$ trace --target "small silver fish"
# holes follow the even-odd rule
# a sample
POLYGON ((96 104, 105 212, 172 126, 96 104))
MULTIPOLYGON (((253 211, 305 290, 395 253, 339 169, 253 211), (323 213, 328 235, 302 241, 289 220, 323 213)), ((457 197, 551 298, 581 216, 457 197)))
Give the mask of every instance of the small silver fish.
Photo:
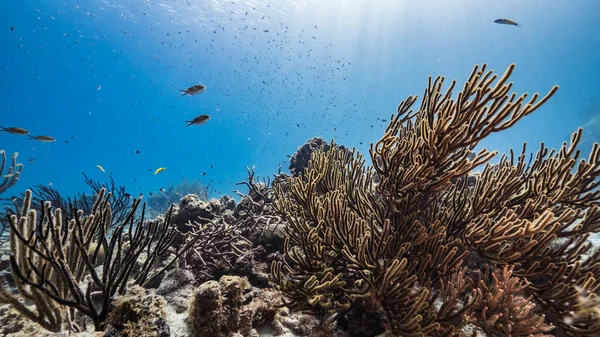
POLYGON ((22 128, 16 127, 0 127, 0 131, 9 132, 7 133, 18 135, 25 135, 29 134, 29 131, 22 128))
POLYGON ((509 25, 513 25, 519 27, 521 25, 516 22, 509 19, 503 18, 502 19, 498 19, 494 21, 495 23, 509 25))
POLYGON ((199 94, 205 91, 207 87, 201 84, 197 84, 186 89, 180 90, 178 91, 182 92, 181 96, 187 95, 192 96, 199 94))
POLYGON ((206 123, 211 117, 208 115, 204 114, 197 117, 190 121, 184 121, 187 123, 186 127, 192 125, 200 125, 206 123))
POLYGON ((50 136, 46 136, 42 135, 43 136, 30 136, 30 139, 35 140, 37 140, 43 142, 52 142, 56 141, 56 139, 50 136))

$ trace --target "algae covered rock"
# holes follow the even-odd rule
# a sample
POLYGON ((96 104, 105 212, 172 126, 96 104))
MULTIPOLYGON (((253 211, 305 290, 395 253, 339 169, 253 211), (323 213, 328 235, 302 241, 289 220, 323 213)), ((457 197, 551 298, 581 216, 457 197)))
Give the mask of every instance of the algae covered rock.
POLYGON ((190 303, 188 321, 188 325, 190 336, 199 337, 215 337, 223 335, 222 328, 224 324, 223 311, 223 299, 219 282, 215 281, 209 281, 200 285, 194 292, 190 303))
POLYGON ((220 278, 219 282, 213 281, 206 282, 199 286, 193 295, 189 310, 188 325, 191 336, 200 337, 208 336, 212 337, 219 336, 229 336, 236 333, 240 333, 243 337, 252 335, 252 316, 251 312, 243 311, 244 291, 251 288, 246 278, 226 275, 220 278))
POLYGON ((127 337, 141 336, 166 337, 170 336, 170 330, 168 325, 165 320, 167 315, 165 299, 155 294, 152 290, 148 290, 138 286, 134 286, 130 288, 126 294, 116 299, 114 308, 109 315, 107 322, 112 328, 108 330, 105 336, 118 336, 127 337))

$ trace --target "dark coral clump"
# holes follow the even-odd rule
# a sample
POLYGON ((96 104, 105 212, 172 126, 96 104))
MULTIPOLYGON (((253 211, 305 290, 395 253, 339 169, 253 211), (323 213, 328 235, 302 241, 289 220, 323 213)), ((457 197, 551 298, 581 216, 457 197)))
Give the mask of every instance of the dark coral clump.
POLYGON ((338 145, 334 143, 329 143, 325 141, 320 137, 314 137, 298 148, 297 152, 290 158, 290 162, 289 169, 292 176, 299 176, 303 174, 309 163, 311 155, 314 151, 321 150, 326 152, 333 148, 339 148, 345 151, 348 150, 342 145, 338 145))

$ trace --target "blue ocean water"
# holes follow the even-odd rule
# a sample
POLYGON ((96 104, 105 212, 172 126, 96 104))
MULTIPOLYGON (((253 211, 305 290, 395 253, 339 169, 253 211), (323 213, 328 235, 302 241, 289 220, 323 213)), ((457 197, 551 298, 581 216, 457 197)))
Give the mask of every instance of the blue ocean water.
POLYGON ((58 140, 53 143, 40 143, 22 136, 0 132, 0 149, 17 153, 25 166, 19 182, 6 194, 15 195, 36 184, 51 185, 66 195, 89 191, 81 172, 98 181, 106 181, 110 175, 133 195, 155 191, 185 179, 212 182, 215 196, 230 193, 246 176, 246 166, 255 166, 258 175, 267 176, 288 168, 290 155, 308 139, 318 135, 368 154, 369 144, 379 139, 397 105, 409 95, 422 95, 428 76, 443 75, 462 84, 476 64, 487 63, 489 68, 501 73, 513 62, 518 66, 512 78, 515 92, 545 93, 556 83, 562 88, 545 106, 510 129, 487 138, 480 146, 496 149, 503 153, 528 141, 530 152, 535 152, 543 140, 549 147, 558 147, 580 126, 586 127, 581 150, 587 155, 593 141, 600 141, 600 21, 600 0, 565 1, 481 1, 319 0, 291 1, 202 1, 198 0, 56 1, 4 1, 0 17, 0 126, 24 127, 34 135, 50 135, 58 140), (206 84, 207 90, 200 95, 180 97, 179 90, 198 83, 206 84), (212 117, 205 125, 185 127, 185 122, 205 113, 212 117), (497 18, 510 18, 522 27, 495 24, 497 18), (161 166, 166 170, 155 175, 154 171, 161 166))

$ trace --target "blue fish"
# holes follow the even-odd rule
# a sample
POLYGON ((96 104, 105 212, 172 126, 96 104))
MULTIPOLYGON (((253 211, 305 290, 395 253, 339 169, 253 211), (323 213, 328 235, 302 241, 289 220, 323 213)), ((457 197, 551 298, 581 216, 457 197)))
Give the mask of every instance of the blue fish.
POLYGON ((513 25, 519 27, 521 25, 516 22, 509 19, 503 18, 502 19, 498 19, 493 22, 500 24, 513 25))

